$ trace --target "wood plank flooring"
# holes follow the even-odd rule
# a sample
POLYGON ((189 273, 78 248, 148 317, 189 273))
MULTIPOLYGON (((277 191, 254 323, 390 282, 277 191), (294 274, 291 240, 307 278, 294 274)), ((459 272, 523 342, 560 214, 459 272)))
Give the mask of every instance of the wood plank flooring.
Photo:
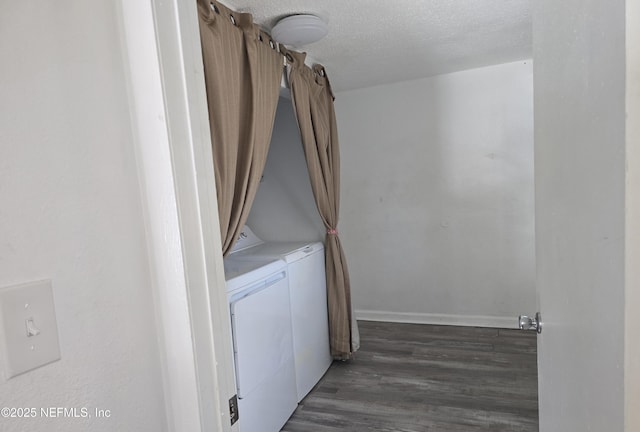
POLYGON ((422 432, 427 431, 450 432, 538 432, 536 333, 499 329, 371 322, 360 321, 361 347, 353 360, 346 362, 334 362, 325 376, 304 400, 284 427, 281 432, 422 432))

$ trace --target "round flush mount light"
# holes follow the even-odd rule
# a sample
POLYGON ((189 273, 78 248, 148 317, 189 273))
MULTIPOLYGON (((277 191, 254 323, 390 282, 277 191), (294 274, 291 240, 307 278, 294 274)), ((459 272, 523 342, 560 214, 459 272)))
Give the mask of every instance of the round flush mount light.
POLYGON ((292 15, 284 18, 277 22, 271 32, 271 36, 277 41, 282 44, 295 47, 300 47, 317 41, 328 35, 328 25, 321 19, 315 15, 303 14, 298 15, 292 15))

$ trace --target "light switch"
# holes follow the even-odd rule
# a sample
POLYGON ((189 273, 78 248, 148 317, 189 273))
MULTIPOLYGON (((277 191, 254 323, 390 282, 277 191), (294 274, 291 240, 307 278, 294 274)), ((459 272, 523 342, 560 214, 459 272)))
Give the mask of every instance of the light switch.
POLYGON ((58 334, 51 281, 47 280, 13 286, 0 289, 0 316, 2 332, 0 339, 4 356, 4 377, 7 379, 47 364, 60 359, 60 352, 58 334))

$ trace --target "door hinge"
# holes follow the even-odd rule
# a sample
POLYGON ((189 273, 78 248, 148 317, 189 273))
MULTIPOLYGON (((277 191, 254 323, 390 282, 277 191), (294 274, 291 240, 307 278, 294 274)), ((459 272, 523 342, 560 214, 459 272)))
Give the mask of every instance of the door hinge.
POLYGON ((536 331, 539 335, 542 331, 542 324, 541 315, 538 311, 535 316, 536 317, 531 317, 524 315, 519 316, 519 321, 518 325, 519 329, 524 330, 536 331))
POLYGON ((238 421, 239 417, 238 404, 238 400, 237 395, 234 395, 233 397, 229 399, 229 405, 230 419, 231 425, 233 425, 238 421))

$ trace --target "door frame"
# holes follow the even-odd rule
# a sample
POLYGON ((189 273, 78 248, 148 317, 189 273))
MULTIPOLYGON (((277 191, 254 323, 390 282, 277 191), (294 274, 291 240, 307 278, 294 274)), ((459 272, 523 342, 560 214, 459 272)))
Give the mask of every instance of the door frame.
POLYGON ((625 198, 626 202, 625 215, 625 355, 624 363, 625 383, 625 432, 640 431, 640 412, 637 408, 640 404, 640 337, 640 321, 636 317, 640 304, 640 223, 640 42, 640 0, 627 0, 625 25, 626 35, 626 94, 625 105, 627 118, 626 127, 626 167, 625 198))
POLYGON ((236 393, 230 323, 223 262, 221 234, 219 228, 218 210, 205 83, 200 41, 197 5, 196 1, 173 1, 153 0, 156 32, 165 97, 165 106, 170 137, 178 209, 183 245, 183 256, 189 301, 202 429, 227 431, 238 430, 238 426, 230 427, 229 401, 236 393), (217 406, 219 410, 211 410, 210 406, 217 406))
POLYGON ((196 1, 154 0, 139 2, 119 1, 122 42, 129 88, 132 121, 149 253, 163 380, 168 430, 180 432, 237 431, 239 426, 230 424, 229 401, 236 393, 228 305, 227 301, 213 164, 196 1))

